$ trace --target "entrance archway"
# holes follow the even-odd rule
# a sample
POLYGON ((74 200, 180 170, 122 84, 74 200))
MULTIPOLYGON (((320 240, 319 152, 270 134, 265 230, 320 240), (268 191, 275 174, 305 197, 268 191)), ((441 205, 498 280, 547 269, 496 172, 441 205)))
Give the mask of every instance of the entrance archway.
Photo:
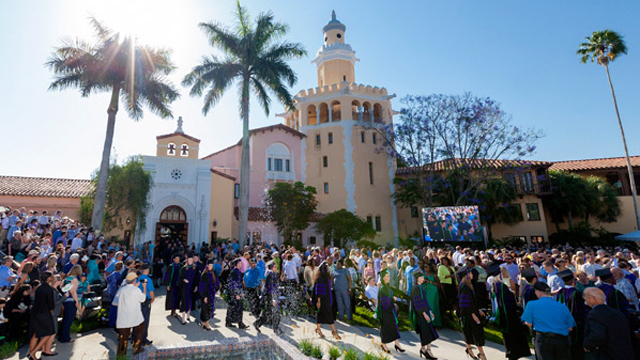
POLYGON ((162 210, 156 226, 156 235, 155 237, 157 246, 161 247, 168 242, 173 240, 177 240, 184 245, 186 248, 188 244, 188 226, 186 212, 180 207, 175 205, 171 205, 162 210))

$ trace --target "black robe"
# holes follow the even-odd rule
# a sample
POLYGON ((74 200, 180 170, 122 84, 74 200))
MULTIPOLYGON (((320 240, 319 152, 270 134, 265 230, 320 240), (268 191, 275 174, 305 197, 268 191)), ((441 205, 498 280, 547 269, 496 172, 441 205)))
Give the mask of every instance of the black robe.
POLYGON ((236 323, 240 324, 242 323, 243 311, 242 298, 236 300, 236 296, 242 296, 242 274, 240 270, 234 267, 229 274, 227 286, 228 304, 226 323, 228 325, 236 323))
POLYGON ((491 288, 497 304, 496 314, 497 325, 503 336, 503 340, 506 350, 505 356, 509 359, 518 359, 522 357, 526 357, 531 355, 526 335, 528 331, 520 318, 520 308, 518 307, 516 297, 502 281, 496 281, 491 288))
POLYGON ((331 278, 328 276, 325 278, 319 277, 314 286, 314 306, 320 298, 321 305, 316 314, 316 324, 334 324, 335 320, 335 315, 333 309, 333 303, 331 278))
POLYGON ((274 330, 278 328, 280 322, 279 301, 280 294, 276 273, 270 270, 267 270, 265 276, 265 283, 262 292, 261 300, 263 308, 259 321, 260 325, 265 324, 271 325, 274 330))
POLYGON ((200 281, 198 269, 195 264, 190 266, 185 264, 180 271, 179 281, 181 285, 181 291, 180 312, 190 312, 195 309, 195 305, 196 295, 195 293, 200 281), (186 279, 189 282, 185 282, 186 279))
POLYGON ((410 314, 414 329, 420 336, 422 346, 425 346, 439 338, 438 334, 433 324, 434 315, 428 303, 426 291, 424 288, 425 284, 421 286, 416 284, 413 285, 412 290, 410 314), (426 314, 430 319, 428 322, 423 315, 426 314))
POLYGON ((378 300, 376 312, 376 316, 380 324, 380 331, 381 343, 386 344, 394 341, 400 338, 400 333, 399 333, 397 316, 392 288, 389 285, 383 284, 380 289, 378 295, 378 300))
POLYGON ((179 263, 171 263, 168 267, 165 273, 164 280, 164 285, 168 287, 167 293, 165 301, 165 310, 169 311, 169 310, 173 311, 180 308, 180 285, 179 281, 181 264, 179 263))
POLYGON ((216 277, 214 272, 205 271, 201 274, 198 289, 200 296, 203 300, 200 315, 200 320, 204 322, 208 321, 214 317, 215 305, 215 294, 219 288, 219 283, 216 277), (204 299, 208 300, 205 304, 204 299))
POLYGON ((479 346, 484 346, 485 342, 484 331, 480 315, 478 310, 474 292, 472 288, 461 281, 458 291, 458 296, 457 313, 462 326, 465 343, 467 344, 479 346), (473 319, 472 315, 474 313, 481 323, 477 324, 473 319))
POLYGON ((587 316, 590 309, 585 303, 584 299, 582 297, 582 292, 577 291, 576 287, 565 287, 558 292, 557 299, 558 301, 566 305, 572 314, 577 325, 570 333, 571 343, 571 360, 581 360, 585 359, 585 354, 583 346, 584 332, 584 327, 587 316))

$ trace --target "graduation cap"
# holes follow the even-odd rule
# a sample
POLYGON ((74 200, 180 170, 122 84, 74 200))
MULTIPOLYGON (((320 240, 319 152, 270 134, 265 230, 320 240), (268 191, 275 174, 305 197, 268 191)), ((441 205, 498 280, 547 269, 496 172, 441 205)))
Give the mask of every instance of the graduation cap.
POLYGON ((465 277, 470 270, 465 265, 458 270, 456 271, 456 275, 461 279, 465 277))
POLYGON ((191 252, 187 253, 186 259, 187 258, 193 258, 194 256, 195 255, 191 252))
POLYGON ((417 270, 412 273, 412 274, 415 280, 418 281, 416 280, 420 277, 424 277, 424 275, 423 271, 419 270, 417 270))
POLYGON ((557 276, 561 278, 563 281, 568 282, 569 282, 574 279, 574 275, 572 271, 568 269, 567 269, 558 273, 557 276))
POLYGON ((272 269, 274 265, 273 259, 272 261, 267 262, 266 264, 266 268, 268 269, 272 269))
POLYGON ((500 264, 497 262, 492 262, 488 264, 486 268, 487 276, 496 276, 500 274, 500 264))
POLYGON ((601 280, 605 280, 611 277, 612 276, 611 272, 609 268, 602 268, 604 269, 599 269, 595 271, 595 275, 601 279, 601 280))
POLYGON ((545 293, 549 293, 551 292, 551 288, 545 283, 541 281, 538 281, 533 285, 534 289, 545 293))
POLYGON ((531 279, 536 277, 536 273, 534 268, 526 268, 521 270, 521 276, 526 279, 531 279))

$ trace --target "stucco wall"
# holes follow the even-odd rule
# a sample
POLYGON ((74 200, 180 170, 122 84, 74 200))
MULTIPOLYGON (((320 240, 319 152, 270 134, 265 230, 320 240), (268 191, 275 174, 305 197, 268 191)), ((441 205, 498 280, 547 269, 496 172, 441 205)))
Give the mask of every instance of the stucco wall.
POLYGON ((12 208, 26 207, 27 211, 32 210, 37 210, 40 214, 44 209, 48 212, 50 216, 54 215, 55 211, 59 210, 63 210, 63 216, 66 216, 72 219, 78 219, 78 213, 80 206, 80 198, 66 198, 44 197, 9 196, 0 196, 0 206, 9 206, 12 208))
MULTIPOLYGON (((225 177, 218 174, 212 173, 210 210, 209 233, 216 231, 218 238, 232 238, 238 235, 234 236, 234 225, 233 219, 234 207, 234 180, 225 177), (216 222, 216 228, 212 227, 214 219, 216 222)), ((237 228, 235 231, 237 233, 237 228)))

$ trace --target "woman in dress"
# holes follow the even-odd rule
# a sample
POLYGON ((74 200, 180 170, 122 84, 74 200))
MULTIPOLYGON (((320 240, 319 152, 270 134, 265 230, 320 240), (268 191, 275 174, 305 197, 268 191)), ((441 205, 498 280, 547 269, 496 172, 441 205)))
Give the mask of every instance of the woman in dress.
POLYGON ((481 319, 484 315, 477 307, 472 282, 473 275, 472 271, 465 266, 460 269, 457 273, 460 279, 460 285, 458 291, 458 297, 457 312, 460 322, 461 322, 466 345, 466 354, 473 359, 487 360, 483 347, 485 343, 484 332, 484 328, 481 319), (477 358, 473 353, 472 345, 476 345, 479 353, 477 358))
POLYGON ((422 271, 418 270, 413 273, 414 279, 414 285, 412 288, 410 314, 412 321, 414 330, 420 335, 421 344, 420 357, 424 356, 427 359, 436 359, 431 353, 431 348, 430 344, 439 337, 433 322, 435 315, 430 306, 426 290, 425 277, 422 271))
MULTIPOLYGON (((54 334, 58 332, 58 318, 61 312, 63 302, 69 294, 63 294, 61 288, 62 284, 62 280, 60 275, 54 274, 53 277, 54 278, 52 286, 54 290, 54 309, 51 315, 55 330, 54 334)), ((55 336, 51 336, 48 340, 43 347, 43 353, 53 354, 52 347, 55 336)))
POLYGON ((383 351, 390 353, 386 345, 387 343, 395 342, 395 350, 401 352, 405 352, 405 349, 401 348, 399 340, 400 336, 398 325, 397 314, 395 304, 396 299, 393 294, 393 290, 390 286, 390 276, 387 269, 380 273, 381 283, 379 291, 376 312, 376 317, 380 323, 380 327, 381 347, 383 351))
MULTIPOLYGON (((53 273, 46 271, 41 275, 42 284, 35 292, 35 298, 31 314, 29 325, 30 342, 28 359, 37 359, 36 354, 49 340, 55 336, 56 331, 52 317, 55 306, 54 289, 51 285, 54 280, 53 273)), ((58 353, 48 353, 43 350, 42 356, 54 356, 58 353)))
POLYGON ((497 325, 503 335, 503 341, 506 351, 506 359, 514 360, 531 355, 526 336, 527 331, 520 318, 521 313, 517 303, 516 297, 512 287, 513 280, 508 276, 508 272, 504 266, 501 270, 501 276, 496 276, 492 282, 492 294, 495 300, 496 308, 493 310, 497 320, 497 325))
POLYGON ((80 307, 80 299, 77 292, 79 284, 78 278, 82 273, 82 267, 79 265, 75 265, 69 272, 68 276, 64 279, 62 288, 64 292, 68 293, 70 296, 65 299, 63 303, 63 320, 60 328, 59 339, 61 343, 65 343, 73 341, 70 336, 71 327, 75 318, 77 312, 80 307))
POLYGON ((438 267, 438 272, 437 274, 443 289, 444 295, 444 311, 448 311, 452 310, 454 306, 456 301, 457 285, 455 271, 452 265, 451 257, 443 256, 440 260, 440 264, 438 267))
POLYGON ((314 285, 314 302, 318 310, 316 316, 316 332, 320 338, 324 338, 321 328, 321 324, 329 324, 332 330, 332 333, 337 340, 341 339, 334 325, 335 319, 335 315, 333 311, 332 284, 333 281, 329 273, 327 262, 322 262, 314 285))
POLYGON ((432 311, 434 315, 432 322, 433 325, 438 328, 442 328, 442 316, 440 310, 440 300, 439 287, 440 283, 437 275, 437 271, 434 262, 430 261, 425 265, 424 285, 428 302, 432 311))
POLYGON ((187 261, 180 271, 179 281, 181 293, 180 310, 182 314, 182 324, 185 325, 187 320, 191 321, 190 314, 195 308, 196 296, 195 296, 198 290, 199 280, 199 271, 196 265, 195 265, 193 256, 190 252, 187 256, 187 261))
POLYGON ((180 255, 176 254, 173 257, 173 263, 169 265, 165 273, 163 284, 167 287, 167 293, 165 301, 165 311, 171 311, 171 316, 176 316, 176 312, 180 307, 180 271, 181 267, 180 260, 180 255))
POLYGON ((213 262, 208 262, 200 278, 200 282, 198 288, 198 290, 202 299, 202 306, 200 314, 200 323, 204 330, 208 331, 212 330, 208 321, 214 317, 215 305, 215 294, 219 288, 219 283, 213 269, 213 262))

